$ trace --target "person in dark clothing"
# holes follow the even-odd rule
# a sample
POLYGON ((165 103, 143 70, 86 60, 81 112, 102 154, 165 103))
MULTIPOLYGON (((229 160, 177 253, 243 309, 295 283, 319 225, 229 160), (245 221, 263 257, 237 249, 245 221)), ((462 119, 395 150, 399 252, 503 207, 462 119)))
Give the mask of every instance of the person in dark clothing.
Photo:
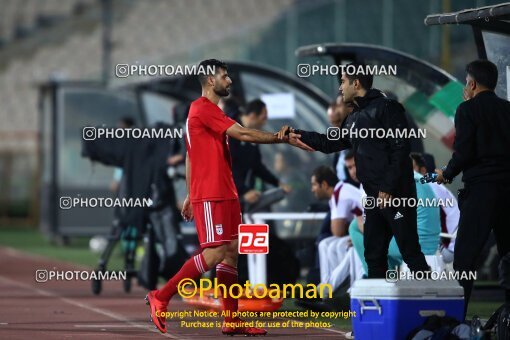
POLYGON ((241 110, 241 105, 238 99, 231 94, 229 97, 221 99, 218 105, 225 113, 227 116, 239 123, 242 123, 240 122, 241 110))
MULTIPOLYGON (((417 137, 415 138, 409 138, 411 151, 412 152, 423 154, 425 153, 423 142, 421 138, 417 137)), ((416 130, 416 132, 419 128, 418 126, 411 115, 407 112, 406 113, 406 119, 410 129, 416 130)), ((390 99, 400 102, 399 99, 396 94, 392 92, 387 90, 383 90, 384 94, 390 99)))
MULTIPOLYGON (((327 111, 328 119, 332 127, 340 127, 345 118, 351 113, 353 109, 353 105, 350 103, 345 103, 341 95, 338 96, 335 101, 330 104, 327 111)), ((342 151, 334 153, 333 158, 333 162, 332 166, 336 174, 339 179, 354 186, 359 187, 359 184, 350 177, 348 171, 345 166, 345 156, 348 150, 342 150, 342 151)))
MULTIPOLYGON (((255 189, 255 181, 257 177, 266 183, 277 187, 280 186, 286 191, 291 191, 287 185, 281 184, 277 177, 262 163, 262 156, 258 144, 240 141, 236 139, 229 139, 229 144, 232 160, 232 171, 234 180, 241 202, 242 208, 248 204, 253 204, 259 200, 261 193, 255 189)), ((240 118, 240 123, 245 127, 255 129, 261 129, 267 120, 267 109, 265 103, 259 99, 255 99, 246 106, 246 111, 241 113, 240 118)))
MULTIPOLYGON (((153 202, 150 208, 134 206, 123 207, 119 214, 119 224, 124 225, 134 225, 144 230, 147 220, 148 211, 167 206, 171 206, 177 209, 175 191, 172 178, 169 178, 167 173, 169 156, 179 153, 181 146, 178 139, 166 139, 162 137, 148 139, 122 138, 110 139, 100 138, 82 141, 82 156, 105 165, 121 168, 123 172, 124 189, 119 198, 151 198, 153 202)), ((158 121, 150 128, 161 129, 170 129, 174 127, 158 121)), ((180 214, 176 212, 175 217, 179 218, 180 214)))
MULTIPOLYGON (((372 88, 373 76, 364 74, 347 75, 342 74, 340 90, 345 102, 352 102, 355 106, 354 110, 342 123, 341 130, 349 133, 348 139, 342 134, 334 136, 299 130, 285 126, 277 133, 278 137, 293 145, 309 151, 317 150, 328 154, 349 148, 353 148, 357 170, 357 176, 368 196, 385 200, 393 198, 416 198, 416 190, 410 153, 410 141, 396 135, 392 136, 387 132, 408 129, 408 124, 405 115, 405 110, 401 104, 386 97, 381 91, 372 88), (361 138, 361 130, 380 129, 385 131, 385 138, 361 138)), ((365 258, 368 265, 368 278, 385 278, 387 269, 387 256, 390 240, 394 235, 404 260, 412 271, 430 271, 418 242, 417 227, 417 214, 415 206, 393 207, 382 205, 373 209, 365 209, 365 232, 364 236, 365 258)), ((354 66, 359 70, 359 65, 354 66)))
MULTIPOLYGON (((467 65, 466 85, 464 89, 464 102, 458 106, 455 117, 455 125, 456 133, 452 158, 444 170, 436 170, 438 183, 450 183, 461 171, 464 188, 458 192, 460 218, 454 253, 454 269, 458 271, 474 271, 481 252, 490 235, 491 229, 494 231, 498 252, 501 258, 500 267, 500 282, 506 293, 506 302, 510 307, 510 229, 508 225, 506 213, 510 204, 510 103, 498 97, 494 92, 498 77, 497 67, 491 62, 486 60, 477 60, 467 65)), ((468 305, 473 286, 473 280, 459 280, 465 292, 465 311, 468 305)))

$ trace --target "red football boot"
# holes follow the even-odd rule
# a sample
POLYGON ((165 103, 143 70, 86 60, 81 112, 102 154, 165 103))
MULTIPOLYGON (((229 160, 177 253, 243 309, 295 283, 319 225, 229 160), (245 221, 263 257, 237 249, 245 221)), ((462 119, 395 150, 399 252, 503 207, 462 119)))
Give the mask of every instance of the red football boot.
POLYGON ((155 316, 157 311, 159 315, 166 312, 168 303, 167 302, 163 302, 157 299, 155 295, 158 290, 153 290, 148 293, 145 298, 146 303, 150 308, 150 319, 161 333, 167 333, 166 324, 166 317, 162 316, 155 316))
MULTIPOLYGON (((245 322, 239 318, 235 318, 228 323, 233 323, 237 324, 233 327, 226 327, 224 322, 222 329, 222 333, 225 335, 234 336, 234 335, 257 336, 265 336, 268 332, 264 329, 253 327, 248 327, 242 326, 245 322)), ((228 326, 233 326, 232 324, 228 326)))

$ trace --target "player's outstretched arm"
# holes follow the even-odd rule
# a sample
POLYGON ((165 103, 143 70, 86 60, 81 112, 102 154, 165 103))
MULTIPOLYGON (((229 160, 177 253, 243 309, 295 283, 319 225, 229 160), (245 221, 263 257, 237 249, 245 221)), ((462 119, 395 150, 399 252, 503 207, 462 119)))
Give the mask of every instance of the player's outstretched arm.
POLYGON ((286 143, 287 141, 279 138, 275 135, 271 133, 253 129, 246 128, 237 123, 236 123, 226 130, 226 134, 230 137, 237 139, 241 141, 254 143, 261 144, 265 144, 286 143))
POLYGON ((315 150, 308 145, 302 142, 300 138, 302 138, 300 134, 295 133, 295 130, 291 127, 287 125, 284 125, 279 131, 274 134, 281 140, 285 140, 288 144, 310 152, 314 152, 315 150))
POLYGON ((188 193, 183 204, 181 214, 185 221, 189 221, 193 220, 193 213, 192 206, 189 195, 190 191, 190 168, 191 166, 189 158, 189 154, 187 152, 186 157, 186 183, 187 193, 188 193))
POLYGON ((349 141, 344 139, 334 140, 329 140, 325 134, 295 129, 289 126, 285 125, 276 134, 278 138, 282 138, 288 134, 288 143, 292 145, 308 151, 319 151, 325 153, 331 153, 340 151, 351 147, 349 141))

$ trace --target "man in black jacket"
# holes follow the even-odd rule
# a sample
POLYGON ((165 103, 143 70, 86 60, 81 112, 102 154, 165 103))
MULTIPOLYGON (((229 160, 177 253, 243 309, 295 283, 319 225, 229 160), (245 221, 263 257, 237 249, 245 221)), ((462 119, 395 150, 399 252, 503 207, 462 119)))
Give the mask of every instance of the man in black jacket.
MULTIPOLYGON (((231 138, 229 144, 232 160, 232 171, 234 180, 240 199, 242 208, 245 208, 247 204, 252 204, 257 202, 260 198, 261 192, 256 189, 255 182, 256 178, 259 178, 266 183, 276 186, 281 186, 286 192, 290 191, 290 187, 280 183, 277 177, 266 167, 262 161, 262 156, 258 144, 244 142, 231 138)), ((259 99, 255 99, 247 104, 245 112, 241 112, 240 118, 240 122, 244 127, 261 130, 267 120, 267 109, 265 103, 259 99)))
MULTIPOLYGON (((350 75, 343 73, 340 88, 345 102, 353 103, 355 107, 352 113, 343 121, 340 132, 347 131, 349 136, 345 139, 342 134, 328 135, 298 130, 285 126, 277 133, 282 140, 289 133, 288 143, 306 149, 330 153, 349 148, 353 148, 357 170, 357 176, 368 196, 385 200, 393 198, 416 198, 416 191, 411 160, 409 156, 410 144, 408 139, 391 136, 386 132, 408 129, 404 108, 396 101, 389 99, 380 91, 372 88, 373 76, 364 74, 350 75), (375 137, 362 138, 362 130, 369 131, 369 129, 381 129, 388 138, 375 137)), ((385 205, 371 209, 365 205, 366 216, 364 244, 369 278, 385 278, 387 269, 387 254, 390 240, 394 235, 404 260, 412 271, 425 271, 430 270, 418 242, 416 207, 392 207, 385 205)), ((360 65, 355 64, 355 68, 359 69, 360 65)))
MULTIPOLYGON (((454 144, 454 153, 445 170, 436 170, 438 183, 449 183, 458 173, 463 172, 464 189, 459 191, 460 218, 454 253, 454 269, 458 271, 474 271, 481 252, 492 230, 494 230, 498 251, 501 258, 500 267, 500 282, 506 292, 506 303, 510 305, 510 230, 506 213, 510 205, 510 103, 498 97, 494 92, 498 77, 497 67, 488 60, 477 60, 467 65, 466 85, 464 89, 464 102, 458 106, 455 117, 456 134, 454 144)), ((473 285, 473 280, 459 280, 465 291, 465 305, 466 311, 473 285)))

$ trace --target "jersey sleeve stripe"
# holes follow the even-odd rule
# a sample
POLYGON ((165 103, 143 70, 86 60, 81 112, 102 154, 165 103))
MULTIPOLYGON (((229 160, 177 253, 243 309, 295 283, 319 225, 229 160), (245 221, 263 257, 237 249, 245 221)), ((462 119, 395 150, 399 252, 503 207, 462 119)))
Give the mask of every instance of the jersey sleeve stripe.
POLYGON ((209 227, 209 222, 207 206, 207 202, 203 202, 204 212, 204 216, 206 231, 206 242, 210 242, 209 227))
POLYGON ((208 221, 207 226, 209 241, 210 242, 214 242, 213 225, 211 207, 210 202, 206 202, 207 217, 208 221))
POLYGON ((215 235, 214 226, 212 218, 212 212, 211 203, 209 200, 208 205, 210 221, 210 230, 211 238, 212 242, 215 242, 215 235))
POLYGON ((189 130, 188 125, 189 119, 186 119, 186 136, 188 143, 190 150, 191 148, 191 144, 189 130))

